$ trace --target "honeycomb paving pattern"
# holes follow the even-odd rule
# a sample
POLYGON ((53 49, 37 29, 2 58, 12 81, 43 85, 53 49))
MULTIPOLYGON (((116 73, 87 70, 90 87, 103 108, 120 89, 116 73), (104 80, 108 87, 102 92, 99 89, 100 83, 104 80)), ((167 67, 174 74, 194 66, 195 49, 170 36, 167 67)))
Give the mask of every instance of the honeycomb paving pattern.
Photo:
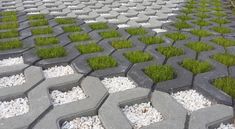
MULTIPOLYGON (((77 124, 82 120, 90 118, 99 120, 91 122, 96 122, 105 129, 136 129, 122 111, 123 107, 149 102, 162 116, 162 120, 145 126, 140 129, 217 129, 221 123, 225 124, 234 122, 235 74, 235 55, 234 51, 235 41, 234 34, 235 18, 229 5, 229 1, 211 0, 0 0, 0 81, 4 82, 0 86, 0 109, 7 113, 14 113, 23 107, 3 106, 25 97, 28 112, 18 113, 8 118, 6 116, 0 118, 0 129, 78 129, 72 124, 77 124), (174 99, 170 94, 193 89, 212 102, 211 106, 190 112, 174 99), (135 87, 110 94, 102 82, 105 78, 119 77, 125 77, 134 83, 135 87), (62 103, 58 105, 54 104, 51 95, 53 91, 61 92, 53 97, 65 99, 63 95, 69 92, 75 96, 82 90, 84 98, 62 103), (53 74, 52 66, 55 70, 59 66, 71 67, 68 75, 47 77, 43 71, 49 69, 48 74, 53 74), (18 63, 14 62, 11 58, 24 59, 18 63), (75 87, 81 89, 76 92, 75 87)), ((81 121, 79 127, 88 126, 81 121)), ((61 69, 61 73, 66 72, 61 69)), ((142 113, 148 112, 144 110, 142 113)))

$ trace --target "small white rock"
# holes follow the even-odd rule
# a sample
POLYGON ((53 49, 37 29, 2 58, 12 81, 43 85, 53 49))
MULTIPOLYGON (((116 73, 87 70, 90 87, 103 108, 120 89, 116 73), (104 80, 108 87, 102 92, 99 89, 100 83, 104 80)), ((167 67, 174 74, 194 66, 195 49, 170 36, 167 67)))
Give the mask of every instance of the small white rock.
POLYGON ((6 77, 4 77, 0 78, 0 88, 9 87, 21 85, 25 83, 26 82, 25 77, 23 74, 23 73, 19 74, 6 77))
POLYGON ((72 90, 66 92, 62 92, 57 90, 53 90, 50 95, 51 95, 52 101, 53 104, 55 105, 59 105, 72 102, 87 98, 87 97, 84 93, 82 89, 78 86, 77 87, 73 87, 72 90))
POLYGON ((172 97, 176 99, 177 101, 178 102, 182 104, 184 108, 188 110, 190 112, 191 112, 204 108, 208 107, 212 105, 212 102, 204 97, 204 96, 200 94, 195 90, 187 90, 185 91, 180 91, 176 93, 172 94, 172 97))
POLYGON ((12 117, 21 115, 27 113, 29 110, 28 98, 19 98, 9 101, 0 101, 0 119, 12 117))
POLYGON ((134 104, 136 105, 129 106, 125 106, 122 110, 126 116, 130 121, 132 124, 134 129, 140 129, 141 127, 149 125, 153 123, 158 122, 163 120, 163 116, 154 108, 151 105, 149 101, 148 103, 134 104))
POLYGON ((12 57, 5 59, 0 60, 0 67, 6 66, 10 66, 20 64, 24 64, 23 58, 21 55, 20 57, 16 57, 12 58, 12 57))
POLYGON ((51 78, 65 76, 67 75, 74 74, 74 72, 72 68, 68 65, 66 66, 55 66, 47 69, 43 71, 44 74, 46 78, 51 78))
POLYGON ((115 77, 111 78, 103 78, 105 79, 101 81, 107 89, 108 89, 109 93, 113 93, 123 91, 134 88, 136 87, 133 81, 130 80, 126 77, 115 77))
POLYGON ((220 126, 216 129, 235 129, 235 125, 233 124, 222 124, 224 123, 220 124, 220 126))
POLYGON ((65 121, 62 125, 61 129, 104 129, 104 128, 98 116, 90 116, 86 117, 80 117, 76 118, 71 121, 65 121))

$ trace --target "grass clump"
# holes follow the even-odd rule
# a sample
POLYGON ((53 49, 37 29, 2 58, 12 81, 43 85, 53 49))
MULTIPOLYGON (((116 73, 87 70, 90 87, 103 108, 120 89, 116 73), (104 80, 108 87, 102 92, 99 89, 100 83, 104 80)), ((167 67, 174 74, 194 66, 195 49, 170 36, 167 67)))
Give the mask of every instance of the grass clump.
POLYGON ((16 22, 11 22, 9 23, 4 23, 0 24, 0 30, 9 29, 13 29, 18 28, 19 24, 16 22))
POLYGON ((101 37, 106 39, 109 38, 113 38, 120 37, 120 35, 118 31, 114 30, 108 30, 110 31, 105 31, 98 33, 102 36, 101 37))
POLYGON ((12 15, 8 16, 2 17, 1 22, 17 22, 18 19, 16 15, 12 15))
POLYGON ((174 57, 175 56, 179 56, 183 54, 184 54, 184 52, 182 48, 179 48, 172 46, 165 47, 161 46, 156 49, 156 50, 166 57, 167 58, 174 57))
POLYGON ((143 35, 147 33, 149 33, 143 28, 129 28, 125 30, 131 35, 143 35))
POLYGON ((81 45, 77 45, 76 48, 81 54, 86 54, 98 52, 103 51, 103 48, 95 43, 88 43, 90 44, 81 45))
POLYGON ((79 32, 83 30, 78 26, 74 25, 70 25, 72 26, 66 26, 62 27, 65 33, 66 32, 79 32))
POLYGON ((185 21, 178 21, 172 25, 176 26, 174 27, 177 28, 178 30, 191 28, 192 26, 185 21))
POLYGON ((98 56, 100 57, 95 57, 88 59, 88 63, 89 65, 92 69, 93 70, 99 70, 109 68, 115 67, 119 64, 117 62, 113 57, 109 56, 98 56))
POLYGON ((197 17, 203 19, 211 17, 208 15, 209 14, 199 12, 199 13, 196 14, 197 17))
POLYGON ((216 19, 212 19, 212 21, 220 25, 229 23, 231 22, 223 18, 214 18, 216 19))
POLYGON ((39 19, 41 20, 31 21, 30 22, 30 26, 35 27, 40 26, 44 26, 49 24, 47 20, 45 19, 39 19))
POLYGON ((175 18, 182 20, 180 21, 187 21, 192 19, 193 18, 187 15, 180 15, 175 18))
POLYGON ((212 38, 212 42, 213 42, 221 46, 226 47, 235 46, 235 40, 229 39, 227 39, 223 37, 218 37, 213 39, 212 38))
POLYGON ((208 26, 212 23, 209 22, 204 20, 196 20, 198 21, 194 21, 194 25, 195 24, 201 27, 208 26))
POLYGON ((218 27, 212 27, 211 29, 216 32, 222 34, 227 34, 232 32, 232 30, 230 28, 217 26, 218 27))
POLYGON ((55 21, 59 24, 72 24, 76 22, 74 18, 56 18, 55 21))
POLYGON ((16 30, 9 30, 11 31, 0 32, 0 39, 8 38, 12 38, 17 37, 19 36, 19 32, 16 30))
POLYGON ((198 53, 204 51, 208 51, 213 49, 213 47, 203 42, 198 41, 194 42, 190 42, 187 44, 185 45, 198 53))
POLYGON ((184 34, 179 32, 172 32, 174 33, 169 33, 165 34, 165 36, 173 40, 173 42, 179 41, 180 40, 184 40, 188 38, 187 35, 184 34))
POLYGON ((218 78, 213 81, 213 85, 217 88, 223 91, 229 95, 233 98, 235 98, 235 86, 234 88, 235 84, 235 79, 232 77, 220 77, 222 78, 218 78))
POLYGON ((148 45, 155 44, 160 44, 164 42, 164 39, 160 37, 156 36, 143 36, 145 37, 141 37, 140 40, 141 41, 144 43, 148 45))
POLYGON ((8 50, 12 49, 21 48, 23 45, 21 41, 17 40, 10 40, 12 41, 0 42, 0 50, 5 51, 3 50, 8 50))
POLYGON ((93 30, 99 30, 103 29, 107 29, 110 27, 106 24, 108 23, 100 22, 96 22, 98 23, 93 23, 89 24, 89 27, 93 30))
POLYGON ((66 56, 67 54, 67 53, 64 47, 60 46, 53 46, 55 47, 45 48, 37 48, 37 51, 36 52, 39 57, 43 59, 55 58, 62 57, 66 56))
POLYGON ((231 54, 223 53, 219 53, 215 55, 212 57, 212 58, 217 61, 229 67, 230 66, 234 66, 235 64, 235 56, 231 54))
POLYGON ((171 66, 167 65, 154 65, 152 66, 147 67, 144 69, 144 73, 148 76, 156 83, 162 82, 163 81, 175 79, 174 78, 175 73, 173 68, 171 66))
POLYGON ((179 11, 181 11, 181 12, 187 15, 193 13, 193 9, 186 8, 179 11))
POLYGON ((69 37, 72 42, 77 42, 90 40, 91 39, 89 35, 90 34, 84 33, 76 33, 69 35, 69 37))
POLYGON ((124 55, 129 61, 133 63, 137 63, 149 61, 153 59, 153 57, 148 53, 141 51, 132 51, 124 53, 124 55))
POLYGON ((32 15, 29 15, 28 18, 30 20, 35 20, 44 19, 45 18, 44 14, 36 14, 32 15))
POLYGON ((195 75, 201 73, 207 72, 211 70, 212 69, 212 65, 210 63, 196 60, 192 59, 184 59, 182 63, 182 66, 193 73, 195 75))
POLYGON ((222 17, 226 16, 226 13, 219 11, 217 11, 213 14, 218 17, 222 17))
POLYGON ((192 34, 201 38, 202 37, 207 37, 212 35, 209 31, 201 29, 195 29, 191 31, 191 35, 192 34))
POLYGON ((43 46, 47 45, 58 44, 59 43, 59 39, 55 37, 36 37, 35 40, 35 44, 38 46, 43 46))
POLYGON ((6 16, 17 15, 16 11, 3 11, 1 12, 0 13, 1 16, 6 16))
POLYGON ((52 28, 48 26, 49 27, 37 28, 31 30, 31 31, 33 35, 37 35, 46 34, 52 34, 53 33, 53 29, 52 28))
POLYGON ((112 47, 114 47, 116 49, 131 48, 132 46, 132 42, 129 40, 115 40, 111 42, 112 47))

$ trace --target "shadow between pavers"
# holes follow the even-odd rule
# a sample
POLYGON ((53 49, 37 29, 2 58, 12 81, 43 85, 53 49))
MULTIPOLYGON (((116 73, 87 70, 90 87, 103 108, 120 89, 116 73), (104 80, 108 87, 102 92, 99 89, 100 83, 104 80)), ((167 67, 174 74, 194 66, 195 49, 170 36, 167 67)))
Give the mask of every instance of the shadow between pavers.
POLYGON ((171 128, 178 129, 184 129, 184 125, 186 120, 186 114, 187 114, 186 110, 181 107, 175 100, 166 93, 161 92, 157 91, 153 92, 152 96, 153 97, 149 98, 149 89, 141 88, 134 88, 136 89, 132 89, 117 93, 111 94, 99 110, 99 114, 100 118, 102 121, 104 126, 108 129, 131 129, 133 128, 128 120, 125 116, 120 109, 120 107, 122 107, 126 105, 131 105, 144 102, 151 101, 153 107, 157 109, 163 116, 164 120, 160 122, 154 123, 148 126, 142 128, 145 129, 167 129, 171 128), (173 108, 174 110, 171 109, 173 108))

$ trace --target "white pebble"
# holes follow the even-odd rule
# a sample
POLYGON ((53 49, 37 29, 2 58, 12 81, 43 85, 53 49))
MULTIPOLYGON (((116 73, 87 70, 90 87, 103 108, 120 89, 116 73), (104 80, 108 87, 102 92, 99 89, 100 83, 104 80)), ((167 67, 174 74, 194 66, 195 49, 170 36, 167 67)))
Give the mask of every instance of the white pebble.
POLYGON ((212 102, 204 97, 204 96, 200 94, 195 90, 188 90, 184 91, 180 91, 176 93, 172 94, 172 95, 177 101, 178 102, 182 104, 184 108, 188 110, 190 112, 196 111, 197 110, 208 107, 212 105, 212 102))
POLYGON ((55 66, 47 69, 43 71, 46 78, 51 78, 64 76, 72 74, 74 74, 74 72, 72 68, 68 65, 66 66, 55 66))
POLYGON ((0 88, 9 87, 21 85, 25 83, 26 82, 25 77, 22 73, 20 74, 14 75, 6 77, 4 77, 0 78, 0 88))
POLYGON ((0 119, 12 117, 21 115, 27 113, 29 110, 28 98, 19 98, 9 101, 0 101, 0 119))
POLYGON ((80 117, 76 118, 71 121, 65 121, 62 126, 61 129, 104 129, 104 128, 98 116, 90 116, 86 117, 80 117))
POLYGON ((102 82, 107 89, 108 89, 109 93, 113 93, 121 91, 125 91, 125 90, 134 88, 136 87, 133 81, 130 80, 126 77, 114 77, 112 78, 104 78, 104 80, 102 80, 102 82))
POLYGON ((125 106, 122 110, 126 116, 130 121, 132 124, 134 129, 140 129, 141 127, 149 125, 156 122, 162 121, 163 119, 162 115, 154 108, 151 105, 149 101, 148 103, 134 104, 136 105, 129 106, 125 106))
POLYGON ((216 129, 235 129, 235 125, 233 124, 223 124, 223 123, 216 129))
POLYGON ((24 63, 22 55, 21 57, 17 57, 11 58, 12 57, 9 58, 0 60, 0 67, 6 66, 10 66, 20 64, 24 64, 24 63))
POLYGON ((62 92, 57 90, 53 90, 50 95, 51 95, 52 101, 53 104, 55 105, 59 105, 72 102, 77 101, 83 99, 85 99, 87 97, 84 93, 82 89, 78 86, 77 87, 73 87, 72 90, 66 92, 62 92))

